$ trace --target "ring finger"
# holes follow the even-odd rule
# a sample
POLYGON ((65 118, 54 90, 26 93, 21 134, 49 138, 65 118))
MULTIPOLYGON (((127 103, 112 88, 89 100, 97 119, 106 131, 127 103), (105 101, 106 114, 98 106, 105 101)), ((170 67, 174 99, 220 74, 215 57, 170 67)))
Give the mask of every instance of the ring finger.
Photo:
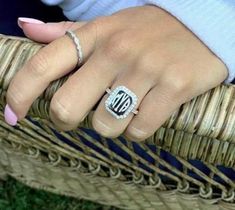
MULTIPOLYGON (((92 120, 92 124, 95 130, 103 136, 108 137, 116 137, 120 135, 126 128, 133 117, 134 113, 129 113, 126 118, 122 119, 118 119, 106 109, 105 102, 109 96, 107 93, 102 99, 95 112, 92 120)), ((119 86, 123 86, 127 88, 137 96, 137 103, 135 107, 136 108, 138 107, 144 97, 147 93, 153 86, 155 82, 147 78, 145 74, 139 73, 133 73, 133 71, 125 71, 117 77, 114 83, 111 88, 112 91, 119 86)), ((116 101, 117 102, 114 106, 120 110, 118 111, 128 108, 127 104, 125 104, 125 98, 127 98, 129 94, 126 94, 122 92, 118 92, 121 93, 116 95, 116 99, 113 99, 112 102, 116 101)))

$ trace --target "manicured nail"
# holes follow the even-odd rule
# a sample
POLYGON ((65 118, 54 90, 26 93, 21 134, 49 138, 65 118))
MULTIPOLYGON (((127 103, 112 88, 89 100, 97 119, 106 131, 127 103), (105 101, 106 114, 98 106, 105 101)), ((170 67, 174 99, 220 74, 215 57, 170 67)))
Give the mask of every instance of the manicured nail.
POLYGON ((4 114, 5 120, 9 125, 15 126, 17 123, 18 119, 16 115, 12 110, 8 104, 5 106, 4 114))
POLYGON ((44 22, 40 20, 36 19, 23 17, 19 17, 18 19, 18 23, 17 21, 19 27, 22 28, 22 26, 24 23, 39 24, 44 24, 44 22))

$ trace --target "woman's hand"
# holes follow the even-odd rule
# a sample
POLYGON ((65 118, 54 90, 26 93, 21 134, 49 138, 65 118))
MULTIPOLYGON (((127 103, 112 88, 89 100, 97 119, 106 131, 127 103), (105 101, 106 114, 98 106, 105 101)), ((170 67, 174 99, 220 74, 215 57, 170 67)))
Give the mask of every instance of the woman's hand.
POLYGON ((49 83, 69 73, 76 65, 78 60, 75 45, 69 37, 63 35, 68 28, 74 29, 81 42, 84 58, 84 65, 70 77, 62 87, 53 96, 50 106, 50 117, 57 127, 63 130, 75 129, 110 86, 111 90, 118 86, 124 85, 137 95, 138 99, 137 107, 139 111, 138 115, 129 114, 127 118, 119 120, 112 116, 105 108, 105 102, 107 94, 103 97, 93 116, 92 123, 95 130, 105 137, 115 137, 123 133, 132 140, 142 140, 152 135, 170 116, 180 105, 218 85, 226 78, 228 73, 224 64, 195 36, 183 25, 169 14, 155 6, 142 6, 121 11, 111 16, 99 18, 93 21, 86 23, 33 24, 20 22, 21 27, 29 38, 43 42, 52 42, 34 55, 15 76, 11 82, 7 94, 7 102, 9 106, 5 109, 6 121, 10 115, 16 115, 19 121, 24 118, 33 101, 48 87, 49 83))

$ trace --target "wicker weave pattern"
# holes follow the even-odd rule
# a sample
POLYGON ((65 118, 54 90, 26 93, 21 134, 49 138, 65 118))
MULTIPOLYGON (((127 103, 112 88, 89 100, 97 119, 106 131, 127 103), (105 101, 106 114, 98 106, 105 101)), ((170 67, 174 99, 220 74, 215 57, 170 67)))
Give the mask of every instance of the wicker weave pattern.
MULTIPOLYGON (((134 152, 135 143, 127 141, 126 145, 120 138, 112 140, 117 146, 131 157, 131 161, 112 151, 109 146, 109 139, 100 137, 99 140, 95 140, 82 128, 91 128, 91 119, 93 112, 85 119, 80 128, 74 131, 59 133, 63 138, 72 143, 80 149, 74 148, 58 139, 53 130, 54 126, 49 120, 48 112, 50 100, 54 93, 66 80, 68 76, 52 83, 33 105, 29 113, 30 120, 26 119, 19 123, 15 129, 3 122, 2 111, 0 117, 0 170, 2 166, 6 173, 31 186, 77 197, 81 197, 103 203, 131 209, 205 209, 205 205, 209 209, 235 209, 234 199, 235 182, 229 178, 215 166, 220 165, 235 168, 235 133, 234 129, 235 117, 235 85, 222 85, 213 89, 183 105, 174 113, 154 135, 143 143, 137 145, 155 161, 150 162, 134 152), (172 153, 179 163, 183 165, 182 171, 160 157, 161 148, 172 153), (188 161, 190 159, 199 159, 210 169, 210 174, 205 174, 188 161), (200 180, 188 175, 189 170, 201 178, 200 180), (224 183, 219 182, 215 177, 220 178, 224 183), (155 146, 154 150, 150 149, 150 145, 155 146), (85 141, 94 146, 92 147, 87 145, 85 141), (102 151, 98 153, 97 148, 102 151)), ((41 46, 25 39, 0 36, 0 88, 1 94, 0 111, 5 104, 5 94, 10 81, 13 76, 26 61, 41 48, 41 46)), ((1 173, 0 177, 4 177, 5 173, 1 173)))
POLYGON ((58 167, 52 167, 53 162, 40 161, 41 157, 36 158, 30 154, 22 156, 22 151, 17 150, 5 145, 3 146, 1 142, 0 153, 0 163, 4 165, 6 170, 11 172, 11 175, 20 181, 32 187, 70 196, 92 200, 100 203, 113 205, 122 208, 137 210, 142 209, 151 210, 155 209, 164 210, 180 210, 184 209, 203 210, 214 210, 235 209, 235 205, 220 201, 216 199, 210 200, 205 200, 199 197, 198 194, 189 194, 181 193, 175 190, 167 191, 156 191, 154 187, 149 187, 137 186, 130 182, 127 183, 118 181, 114 178, 103 178, 95 176, 79 168, 73 167, 73 168, 64 166, 58 167), (5 160, 1 157, 8 157, 5 160), (218 205, 210 205, 216 203, 218 205))

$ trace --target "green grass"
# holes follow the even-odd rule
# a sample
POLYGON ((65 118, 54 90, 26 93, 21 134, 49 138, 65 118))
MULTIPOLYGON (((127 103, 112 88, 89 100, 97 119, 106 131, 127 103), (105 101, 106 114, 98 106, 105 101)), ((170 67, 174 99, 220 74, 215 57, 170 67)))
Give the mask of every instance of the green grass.
POLYGON ((61 196, 50 193, 44 191, 32 189, 18 182, 13 179, 9 179, 5 182, 0 182, 0 210, 115 210, 111 207, 105 207, 88 201, 78 200, 73 198, 69 198, 64 196, 61 196))

